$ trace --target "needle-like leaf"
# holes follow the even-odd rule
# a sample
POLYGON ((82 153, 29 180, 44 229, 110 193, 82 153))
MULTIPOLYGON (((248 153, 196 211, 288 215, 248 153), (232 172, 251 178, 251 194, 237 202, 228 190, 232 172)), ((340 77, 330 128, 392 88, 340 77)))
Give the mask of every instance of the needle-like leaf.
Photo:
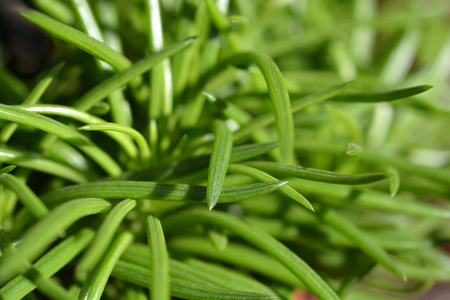
POLYGON ((121 72, 131 66, 131 63, 128 59, 96 39, 87 35, 84 33, 62 23, 45 15, 35 11, 31 12, 22 12, 21 15, 25 18, 43 29, 52 35, 67 42, 96 57, 108 63, 121 72))
POLYGON ((112 243, 108 250, 103 257, 96 267, 89 274, 81 289, 78 299, 80 300, 84 299, 89 300, 96 300, 101 298, 104 289, 111 273, 116 263, 119 259, 121 255, 125 250, 132 242, 134 237, 131 233, 127 232, 121 232, 117 237, 112 243))
POLYGON ((273 107, 276 123, 278 138, 280 145, 281 156, 284 163, 291 163, 294 158, 294 148, 293 144, 294 136, 294 126, 289 95, 284 83, 280 70, 273 60, 268 56, 264 54, 256 52, 243 52, 235 55, 228 59, 229 62, 235 65, 248 65, 250 62, 256 64, 261 71, 265 79, 273 107))
MULTIPOLYGON (((78 109, 72 107, 60 105, 45 104, 37 105, 27 106, 29 105, 18 106, 28 111, 46 115, 53 115, 66 117, 75 120, 88 124, 104 123, 106 121, 103 119, 95 116, 78 109)), ((123 149, 131 158, 137 157, 137 151, 136 147, 129 138, 119 133, 111 131, 105 131, 105 133, 115 140, 123 149)))
POLYGON ((38 256, 57 238, 59 234, 77 220, 85 216, 104 212, 110 208, 110 203, 100 199, 81 199, 65 203, 54 209, 25 233, 21 239, 21 243, 17 245, 17 252, 2 257, 0 264, 2 271, 0 275, 0 282, 4 283, 8 279, 17 274, 17 268, 16 263, 18 263, 17 257, 22 257, 25 259, 32 261, 38 256))
MULTIPOLYGON (((278 179, 264 172, 254 168, 243 165, 235 164, 229 165, 229 171, 238 173, 243 174, 264 182, 277 181, 278 179)), ((294 189, 287 184, 281 187, 280 187, 279 191, 286 196, 292 199, 303 206, 312 211, 314 211, 314 209, 310 202, 302 195, 294 189)))
POLYGON ((31 153, 20 149, 4 146, 0 146, 0 162, 6 163, 15 164, 21 167, 30 169, 53 175, 74 182, 79 183, 88 181, 90 179, 90 175, 82 172, 64 163, 58 161, 54 159, 43 156, 37 153, 31 153))
MULTIPOLYGON (((44 203, 55 204, 72 199, 90 197, 101 197, 105 199, 121 199, 126 198, 189 202, 198 203, 206 203, 206 187, 183 184, 169 184, 153 182, 121 181, 107 181, 103 182, 93 182, 77 185, 64 187, 53 191, 43 196, 44 203)), ((285 182, 276 181, 272 182, 240 185, 224 188, 219 198, 219 203, 228 203, 238 201, 272 192, 285 184, 285 182)))
POLYGON ((355 226, 351 222, 340 216, 335 212, 331 210, 327 210, 320 214, 325 223, 342 233, 352 240, 360 247, 371 256, 386 268, 406 281, 407 279, 405 273, 396 265, 385 251, 379 245, 374 242, 355 226))
POLYGON ((422 86, 417 86, 387 91, 371 93, 347 93, 335 96, 331 100, 335 101, 352 102, 381 102, 392 101, 400 99, 406 98, 420 94, 432 88, 432 86, 428 85, 420 85, 422 86))
MULTIPOLYGON (((278 298, 272 295, 248 292, 238 291, 227 289, 222 289, 215 287, 204 286, 192 281, 184 280, 172 277, 170 280, 171 293, 176 297, 197 300, 215 300, 230 299, 255 300, 278 299, 278 298)), ((147 287, 151 284, 153 276, 149 270, 140 266, 120 261, 116 265, 113 271, 112 276, 116 277, 143 287, 147 287)))
MULTIPOLYGON (((199 171, 207 167, 211 157, 210 155, 204 155, 202 156, 196 157, 183 161, 176 162, 164 165, 156 166, 145 170, 133 172, 125 173, 117 179, 142 180, 154 180, 159 179, 174 178, 188 174, 191 172, 199 171)), ((263 154, 277 147, 279 143, 264 143, 260 144, 251 144, 233 147, 231 152, 230 163, 234 163, 246 160, 263 154)))
POLYGON ((112 131, 124 133, 130 136, 135 140, 138 147, 140 151, 140 156, 143 166, 147 165, 149 161, 150 157, 150 150, 147 142, 140 132, 130 127, 113 123, 106 122, 102 123, 98 123, 85 125, 78 128, 79 130, 88 131, 112 131))
POLYGON ((216 212, 190 211, 172 215, 164 220, 164 229, 172 231, 182 226, 201 223, 205 223, 209 225, 218 226, 226 229, 241 237, 271 255, 281 263, 295 275, 318 297, 324 299, 339 299, 335 292, 329 286, 317 273, 300 258, 285 246, 263 231, 255 227, 249 225, 233 217, 223 213, 216 212))
POLYGON ((152 216, 148 216, 147 221, 147 236, 150 255, 152 279, 150 286, 151 290, 150 297, 152 299, 170 300, 169 272, 169 258, 166 246, 163 230, 160 221, 156 218, 152 216))
POLYGON ((22 181, 13 175, 7 174, 2 174, 0 177, 0 184, 1 184, 14 191, 18 197, 22 202, 32 213, 35 217, 39 219, 43 217, 48 213, 48 209, 43 203, 29 187, 22 181))
POLYGON ((383 173, 359 174, 345 174, 316 169, 306 168, 300 166, 290 165, 286 165, 278 163, 266 161, 250 161, 243 164, 280 176, 295 177, 310 180, 338 184, 366 184, 385 179, 386 175, 383 173))
POLYGON ((88 271, 92 269, 98 262, 105 253, 109 246, 117 230, 124 218, 136 205, 136 201, 128 199, 122 201, 113 208, 112 208, 105 219, 97 230, 95 237, 90 246, 80 260, 75 270, 75 275, 78 279, 83 280, 88 271))
POLYGON ((206 196, 207 204, 210 211, 217 203, 220 196, 227 169, 230 159, 232 147, 232 134, 225 123, 222 121, 216 121, 214 124, 214 128, 215 138, 211 155, 209 164, 208 173, 207 195, 206 196))
MULTIPOLYGON (((39 82, 33 89, 23 103, 24 105, 28 105, 35 104, 53 81, 64 66, 64 63, 60 63, 50 70, 39 82)), ((7 125, 1 130, 0 135, 0 140, 2 143, 6 143, 12 135, 19 124, 13 123, 7 125)))
MULTIPOLYGON (((33 266, 36 270, 40 272, 43 276, 50 277, 70 262, 75 257, 87 246, 94 236, 94 232, 91 229, 85 228, 68 237, 58 245, 49 251, 36 262, 33 266)), ((30 281, 25 276, 20 275, 8 283, 0 289, 0 296, 4 299, 18 300, 21 299, 36 288, 36 285, 30 281)))
POLYGON ((10 121, 30 126, 52 134, 74 145, 83 151, 93 159, 107 172, 112 176, 121 174, 121 170, 118 164, 105 152, 96 146, 88 139, 78 132, 61 123, 47 117, 15 107, 2 104, 0 104, 0 118, 10 121))
MULTIPOLYGON (((269 288, 255 280, 243 274, 220 267, 214 264, 206 263, 191 259, 182 262, 172 259, 169 260, 170 272, 170 276, 188 281, 192 281, 205 286, 217 287, 219 288, 270 294, 274 292, 269 288)), ((121 258, 121 260, 149 268, 151 267, 150 255, 148 251, 148 246, 143 244, 134 243, 125 251, 121 258)))
MULTIPOLYGON (((297 114, 301 110, 311 105, 317 104, 332 98, 341 93, 355 83, 355 81, 351 81, 346 83, 334 86, 323 91, 318 92, 296 100, 292 101, 291 106, 291 110, 293 115, 297 114)), ((234 139, 238 140, 249 135, 256 130, 262 128, 271 124, 275 123, 277 117, 273 114, 265 114, 255 118, 250 122, 238 130, 234 135, 234 139)))
POLYGON ((97 103, 117 89, 129 82, 133 79, 147 71, 166 58, 179 52, 191 44, 196 38, 189 38, 189 39, 173 44, 156 53, 145 58, 119 73, 109 78, 98 85, 82 96, 77 103, 77 108, 83 110, 87 110, 94 106, 97 103))

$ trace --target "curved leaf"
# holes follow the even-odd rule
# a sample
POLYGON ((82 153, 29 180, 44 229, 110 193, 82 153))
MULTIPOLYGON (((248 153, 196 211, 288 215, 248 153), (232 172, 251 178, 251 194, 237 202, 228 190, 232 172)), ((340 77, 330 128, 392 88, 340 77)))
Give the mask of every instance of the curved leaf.
POLYGON ((224 213, 212 212, 192 211, 190 212, 183 212, 172 215, 165 219, 163 223, 165 230, 174 230, 182 226, 201 223, 205 223, 209 225, 222 227, 230 231, 251 243, 257 247, 271 255, 281 263, 295 275, 318 297, 324 299, 339 299, 335 292, 328 285, 313 269, 294 253, 267 233, 261 230, 224 213))
POLYGON ((113 176, 121 173, 121 170, 117 163, 105 152, 96 146, 88 139, 78 132, 61 123, 47 117, 31 112, 16 107, 0 104, 0 118, 21 124, 30 126, 52 134, 74 145, 91 157, 95 161, 109 174, 113 176))
POLYGON ((276 124, 282 160, 285 163, 291 163, 294 158, 294 126, 289 95, 280 71, 278 67, 270 57, 264 54, 256 52, 244 52, 232 56, 227 61, 235 65, 239 65, 252 63, 256 64, 261 71, 265 79, 271 99, 276 121, 276 124))

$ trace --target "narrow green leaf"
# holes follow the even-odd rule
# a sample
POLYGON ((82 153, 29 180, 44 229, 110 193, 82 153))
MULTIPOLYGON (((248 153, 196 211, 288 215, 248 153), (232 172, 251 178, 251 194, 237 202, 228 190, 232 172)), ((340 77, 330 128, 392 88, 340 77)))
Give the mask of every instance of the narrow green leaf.
POLYGON ((166 218, 163 224, 165 229, 170 231, 177 230, 182 226, 201 223, 205 223, 209 225, 222 227, 230 231, 251 243, 272 256, 281 263, 295 275, 318 297, 324 299, 340 299, 329 286, 313 269, 300 258, 285 246, 269 235, 265 232, 255 227, 253 227, 235 218, 224 213, 214 212, 191 211, 178 213, 166 218))
POLYGON ((355 174, 345 174, 316 169, 306 168, 300 166, 288 165, 266 161, 251 161, 244 164, 270 173, 276 175, 281 176, 296 177, 308 180, 339 184, 365 184, 374 182, 385 179, 386 175, 383 173, 355 174))
POLYGON ((75 274, 76 278, 83 280, 88 271, 92 269, 98 262, 105 253, 125 216, 136 206, 136 201, 129 199, 127 199, 122 201, 113 208, 111 210, 108 214, 105 219, 97 230, 95 237, 90 246, 81 258, 75 270, 75 274))
MULTIPOLYGON (((355 81, 352 81, 332 87, 325 90, 314 93, 302 98, 295 100, 291 102, 291 106, 292 114, 294 115, 305 108, 312 105, 317 104, 332 98, 338 95, 351 86, 356 83, 355 81)), ((251 134, 257 130, 272 124, 275 123, 276 119, 275 114, 269 113, 257 117, 234 133, 234 139, 239 140, 251 134)))
MULTIPOLYGON (((44 276, 51 277, 80 253, 91 241, 94 235, 93 230, 85 228, 68 237, 58 245, 49 251, 38 260, 33 266, 38 271, 44 276)), ((27 279, 22 274, 12 280, 0 289, 0 297, 3 299, 17 300, 21 299, 36 288, 36 285, 27 279)))
MULTIPOLYGON (((25 277, 34 283, 42 293, 51 299, 59 300, 60 299, 69 299, 70 295, 66 289, 62 287, 59 283, 52 279, 44 276, 37 270, 32 266, 30 262, 25 259, 18 257, 21 262, 16 264, 20 267, 19 271, 24 274, 25 277)), ((0 228, 0 250, 4 253, 16 253, 16 250, 6 235, 6 234, 2 228, 0 228)))
MULTIPOLYGON (((202 155, 204 156, 195 157, 184 161, 180 161, 153 167, 146 170, 125 173, 117 179, 142 180, 160 180, 170 178, 174 178, 188 174, 189 174, 195 171, 202 170, 207 167, 210 160, 211 155, 202 155)), ((234 147, 232 149, 230 159, 230 163, 240 162, 263 154, 277 147, 279 143, 264 143, 260 144, 251 144, 234 147)))
POLYGON ((109 209, 110 203, 100 199, 89 199, 74 200, 63 204, 55 208, 45 217, 38 222, 23 235, 21 239, 21 243, 17 245, 17 253, 3 256, 0 262, 0 267, 3 271, 0 275, 0 282, 4 283, 8 279, 16 274, 16 257, 22 257, 28 260, 32 261, 38 256, 56 239, 60 233, 69 227, 72 223, 85 216, 104 212, 109 209))
MULTIPOLYGON (((83 31, 93 38, 103 43, 104 41, 103 35, 95 18, 88 1, 86 0, 71 0, 72 7, 76 14, 77 15, 78 23, 83 31)), ((112 119, 117 123, 123 125, 131 125, 130 115, 123 111, 127 105, 124 94, 121 90, 117 90, 108 96, 108 100, 110 104, 112 119)), ((108 74, 112 69, 111 65, 108 64, 101 60, 95 59, 96 64, 101 74, 108 74)), ((113 45, 105 43, 113 49, 118 49, 113 45)))
POLYGON ((0 175, 9 173, 10 172, 16 168, 18 166, 13 165, 8 166, 1 169, 0 170, 0 175))
POLYGON ((150 158, 150 150, 147 142, 140 132, 130 127, 118 124, 107 122, 102 123, 98 123, 85 125, 78 128, 79 130, 88 131, 112 131, 124 133, 130 136, 135 140, 140 152, 140 156, 143 166, 148 165, 150 158))
POLYGON ((399 157, 395 157, 373 152, 366 152, 360 157, 363 159, 371 162, 375 162, 384 164, 395 168, 408 174, 425 177, 448 186, 450 183, 450 172, 444 168, 436 168, 414 164, 405 159, 399 157))
MULTIPOLYGON (((170 60, 166 58, 152 69, 150 82, 151 90, 149 110, 149 117, 156 118, 162 114, 164 116, 168 116, 172 113, 173 99, 173 93, 171 67, 170 60)), ((153 51, 158 51, 162 50, 164 45, 161 15, 159 0, 145 0, 146 7, 146 11, 149 23, 148 37, 150 46, 153 51)))
MULTIPOLYGON (((171 277, 170 280, 170 284, 171 294, 176 297, 195 300, 219 300, 226 299, 234 300, 236 299, 249 300, 278 299, 272 295, 271 295, 248 292, 237 291, 226 289, 212 288, 207 286, 199 285, 198 283, 171 277)), ((144 287, 150 286, 153 277, 151 273, 148 269, 129 263, 124 262, 119 260, 113 270, 112 276, 138 285, 144 287)))
POLYGON ((403 279, 405 281, 407 280, 404 272, 398 267, 396 265, 385 251, 384 249, 374 242, 354 225, 346 219, 340 216, 335 212, 331 210, 327 210, 320 215, 326 224, 327 224, 340 232, 349 238, 353 241, 363 250, 386 268, 403 279))
POLYGON ((114 267, 116 263, 119 259, 122 254, 126 249, 132 242, 134 237, 130 232, 124 232, 119 234, 115 240, 111 244, 108 250, 97 266, 89 274, 81 289, 78 299, 95 300, 100 299, 102 295, 107 282, 114 267))
POLYGON ((230 159, 232 147, 232 134, 225 123, 217 119, 214 123, 214 129, 215 137, 212 151, 209 164, 208 173, 207 193, 206 198, 209 210, 212 210, 217 203, 220 196, 227 169, 230 159))
POLYGON ((82 172, 66 164, 50 158, 41 155, 37 153, 32 153, 19 149, 0 145, 0 162, 4 163, 15 164, 23 168, 27 168, 56 176, 74 182, 79 183, 89 181, 90 175, 82 172))
POLYGON ((248 271, 259 275, 293 287, 303 286, 300 280, 281 264, 270 256, 245 245, 229 242, 226 249, 221 252, 217 251, 208 239, 195 237, 186 237, 171 238, 168 242, 168 246, 171 251, 178 253, 182 253, 211 260, 238 267, 248 271))
MULTIPOLYGON (((251 278, 240 273, 211 264, 190 259, 188 260, 178 261, 173 259, 169 259, 170 272, 170 276, 174 278, 178 278, 183 280, 195 282, 201 285, 219 288, 270 294, 274 292, 259 282, 251 278)), ((137 265, 151 268, 151 263, 150 256, 147 245, 134 243, 125 251, 121 258, 121 260, 137 265)))
POLYGON ((420 94, 432 88, 432 86, 428 85, 422 85, 413 87, 399 89, 387 91, 370 93, 348 93, 335 96, 330 99, 334 101, 349 102, 381 102, 392 101, 400 99, 406 98, 420 94))
MULTIPOLYGON (((43 104, 38 105, 30 105, 32 106, 25 105, 17 106, 28 111, 34 112, 39 114, 50 115, 54 115, 66 117, 75 120, 88 124, 103 123, 105 122, 105 120, 90 114, 78 109, 72 107, 61 105, 43 104)), ((106 131, 105 133, 117 142, 128 155, 128 156, 132 158, 137 157, 137 151, 136 147, 128 137, 120 133, 115 132, 111 131, 106 131)))
POLYGON ((152 280, 150 286, 151 290, 150 297, 152 299, 170 300, 169 271, 169 258, 166 246, 163 230, 160 221, 156 218, 152 216, 148 216, 146 229, 147 229, 148 246, 150 251, 150 255, 152 280))
POLYGON ((88 139, 78 132, 61 123, 47 117, 31 112, 16 107, 0 104, 0 118, 21 124, 30 126, 55 135, 60 138, 72 144, 82 150, 101 166, 106 172, 112 176, 119 175, 121 170, 117 163, 105 152, 96 146, 88 139))
POLYGON ((298 179, 294 179, 290 181, 291 185, 300 189, 307 194, 323 195, 341 201, 345 203, 349 201, 354 205, 387 211, 403 213, 420 217, 450 220, 450 207, 439 207, 403 197, 397 195, 394 199, 388 194, 373 190, 362 190, 353 189, 347 186, 331 185, 324 183, 309 181, 298 179))
POLYGON ((294 126, 289 95, 280 71, 278 67, 270 57, 264 54, 256 52, 243 52, 235 55, 228 59, 229 62, 235 65, 248 65, 249 62, 256 64, 261 71, 265 79, 271 100, 275 116, 278 136, 278 140, 280 144, 280 149, 283 163, 291 163, 294 158, 294 126))
POLYGON ((78 108, 85 111, 92 107, 101 100, 133 79, 147 71, 156 65, 164 59, 173 55, 184 49, 192 43, 196 38, 189 38, 189 39, 176 43, 164 48, 164 49, 137 62, 122 72, 111 77, 101 83, 89 91, 78 100, 77 107, 78 108))
MULTIPOLYGON (((264 172, 254 168, 243 165, 233 164, 229 166, 229 171, 232 172, 243 174, 264 182, 278 181, 278 179, 264 172)), ((314 209, 310 202, 302 195, 294 189, 287 184, 279 188, 279 192, 283 193, 284 195, 288 197, 312 211, 314 211, 314 209)))
MULTIPOLYGON (((99 27, 96 21, 88 1, 84 0, 70 0, 71 4, 74 11, 77 16, 78 23, 81 28, 83 32, 85 32, 88 36, 93 38, 100 42, 103 42, 103 37, 99 27)), ((107 70, 111 67, 103 61, 95 60, 100 70, 107 70)))
POLYGON ((2 174, 0 177, 0 183, 6 187, 14 192, 22 202, 24 206, 26 206, 37 219, 44 217, 48 213, 48 209, 43 203, 29 187, 22 181, 15 176, 8 174, 2 174))
POLYGON ((84 33, 64 24, 36 11, 31 12, 22 12, 21 15, 25 18, 43 29, 52 35, 67 42, 92 55, 108 63, 116 69, 122 71, 130 67, 131 63, 128 59, 96 39, 87 35, 84 33))
MULTIPOLYGON (((50 70, 39 82, 33 89, 23 103, 24 105, 34 104, 38 101, 49 86, 54 80, 63 67, 65 63, 60 63, 50 70)), ((15 131, 18 125, 15 123, 6 125, 1 131, 0 134, 0 142, 5 143, 8 141, 15 131)))
MULTIPOLYGON (((129 181, 106 181, 104 182, 92 182, 84 184, 63 187, 50 192, 42 197, 44 203, 50 203, 53 205, 65 201, 78 198, 95 197, 101 197, 104 199, 121 199, 126 198, 189 202, 198 203, 206 203, 206 187, 193 185, 181 184, 169 184, 153 182, 129 181)), ((272 192, 285 184, 285 182, 276 181, 274 182, 240 185, 224 188, 219 198, 219 203, 228 203, 238 201, 272 192)))

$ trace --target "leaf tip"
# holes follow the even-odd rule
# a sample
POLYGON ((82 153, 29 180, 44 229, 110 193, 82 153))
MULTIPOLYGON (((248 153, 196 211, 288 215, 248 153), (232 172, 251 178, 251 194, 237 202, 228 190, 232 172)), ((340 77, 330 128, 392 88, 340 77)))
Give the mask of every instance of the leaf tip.
POLYGON ((211 211, 212 211, 212 210, 215 206, 216 203, 210 202, 206 205, 208 205, 208 210, 211 211))

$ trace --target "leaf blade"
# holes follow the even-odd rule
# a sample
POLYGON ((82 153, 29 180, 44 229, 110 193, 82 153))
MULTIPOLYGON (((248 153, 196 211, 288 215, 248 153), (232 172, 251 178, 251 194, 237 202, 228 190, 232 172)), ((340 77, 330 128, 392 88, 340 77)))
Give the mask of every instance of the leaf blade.
POLYGON ((207 192, 206 197, 207 205, 210 211, 217 203, 220 195, 230 159, 232 148, 232 134, 225 123, 222 121, 215 121, 214 126, 215 138, 211 155, 208 170, 207 192))

